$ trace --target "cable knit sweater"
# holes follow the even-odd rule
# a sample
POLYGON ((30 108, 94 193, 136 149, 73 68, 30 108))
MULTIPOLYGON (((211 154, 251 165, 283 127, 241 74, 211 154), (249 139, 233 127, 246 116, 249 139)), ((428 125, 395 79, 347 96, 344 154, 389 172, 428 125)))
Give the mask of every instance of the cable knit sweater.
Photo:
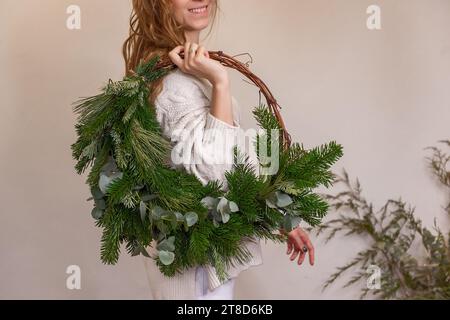
MULTIPOLYGON (((232 149, 235 144, 239 145, 240 121, 238 105, 234 97, 232 97, 232 102, 234 125, 229 124, 213 116, 210 112, 210 108, 212 97, 212 86, 209 81, 184 73, 179 68, 164 77, 163 89, 155 101, 156 114, 164 135, 171 140, 173 150, 171 160, 171 164, 173 168, 181 169, 193 174, 204 184, 211 180, 217 180, 221 181, 226 191, 227 187, 224 173, 232 169, 232 149)), ((154 299, 195 299, 195 266, 174 277, 165 277, 160 271, 152 259, 144 258, 145 266, 150 286, 154 299)), ((240 272, 250 267, 263 264, 260 239, 251 240, 244 243, 254 258, 244 265, 238 264, 227 269, 227 273, 233 278, 238 276, 240 272)), ((213 290, 222 284, 217 275, 214 267, 207 265, 205 267, 208 277, 209 290, 213 290)), ((156 249, 156 244, 153 242, 149 252, 152 256, 157 254, 156 249)))

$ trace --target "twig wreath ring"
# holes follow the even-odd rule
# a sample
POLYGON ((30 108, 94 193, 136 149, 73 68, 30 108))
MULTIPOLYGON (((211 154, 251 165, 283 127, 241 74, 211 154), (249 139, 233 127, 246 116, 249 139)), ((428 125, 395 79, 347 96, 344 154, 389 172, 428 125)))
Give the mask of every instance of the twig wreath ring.
POLYGON ((328 203, 312 190, 322 186, 328 187, 333 184, 333 175, 329 168, 343 155, 342 146, 333 141, 307 151, 300 143, 292 143, 281 116, 279 105, 266 85, 248 69, 246 65, 222 52, 208 52, 211 58, 246 75, 259 89, 266 98, 268 106, 261 104, 253 109, 253 114, 263 133, 256 136, 255 146, 259 167, 267 166, 268 153, 259 151, 268 151, 277 157, 277 171, 271 174, 258 175, 248 156, 244 154, 235 146, 233 168, 225 173, 228 190, 223 190, 221 181, 210 181, 204 186, 196 176, 185 171, 171 168, 165 160, 171 153, 171 144, 163 134, 156 117, 155 106, 150 102, 151 83, 161 78, 176 67, 167 56, 155 56, 147 61, 141 62, 134 72, 117 82, 109 81, 99 94, 76 101, 73 111, 79 114, 76 126, 77 141, 71 145, 72 155, 77 161, 75 168, 79 175, 91 166, 86 182, 89 186, 94 204, 91 214, 97 226, 103 229, 101 241, 101 261, 106 264, 117 264, 123 243, 131 256, 142 255, 154 259, 160 270, 165 276, 174 276, 191 267, 202 265, 213 265, 220 280, 228 279, 227 268, 250 261, 252 254, 245 245, 246 241, 256 238, 284 243, 288 241, 288 234, 277 234, 278 230, 292 231, 302 221, 312 226, 318 226, 328 211, 328 203), (156 256, 150 256, 146 249, 155 242, 157 251, 156 256))

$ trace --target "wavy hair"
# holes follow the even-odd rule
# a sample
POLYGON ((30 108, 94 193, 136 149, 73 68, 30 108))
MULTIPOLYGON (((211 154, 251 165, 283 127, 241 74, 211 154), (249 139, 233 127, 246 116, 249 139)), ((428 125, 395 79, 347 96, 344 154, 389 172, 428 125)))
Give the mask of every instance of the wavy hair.
MULTIPOLYGON (((125 62, 125 75, 130 76, 140 62, 147 61, 156 55, 162 56, 166 55, 177 46, 182 45, 186 42, 183 26, 177 23, 173 15, 172 6, 172 0, 132 0, 133 9, 131 13, 129 35, 123 45, 122 51, 125 62)), ((152 83, 150 100, 153 102, 162 89, 162 79, 152 83)), ((213 5, 211 12, 212 23, 210 23, 210 29, 207 36, 211 33, 219 8, 218 0, 213 0, 211 4, 213 5)))

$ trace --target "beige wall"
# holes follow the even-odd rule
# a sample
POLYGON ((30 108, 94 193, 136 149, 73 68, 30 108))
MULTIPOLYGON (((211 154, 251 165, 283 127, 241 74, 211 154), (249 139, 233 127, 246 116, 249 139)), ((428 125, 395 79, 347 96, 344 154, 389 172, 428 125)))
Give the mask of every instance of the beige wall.
MULTIPOLYGON (((360 177, 366 197, 379 207, 387 198, 400 197, 416 206, 416 213, 430 226, 435 216, 443 223, 448 223, 440 207, 447 200, 426 169, 423 148, 449 136, 450 100, 450 0, 336 0, 332 1, 320 0, 222 0, 223 12, 219 28, 207 44, 210 50, 221 49, 231 54, 250 52, 255 60, 251 69, 267 82, 282 106, 287 125, 295 141, 302 141, 308 148, 334 139, 345 146, 345 156, 334 169, 338 173, 344 166, 353 177, 360 177), (366 27, 366 9, 372 3, 382 7, 382 31, 369 31, 366 27)), ((127 32, 129 1, 119 0, 0 0, 0 109, 0 190, 1 204, 0 227, 0 298, 106 298, 151 299, 141 259, 133 259, 124 254, 116 267, 103 266, 99 261, 100 230, 96 228, 89 214, 91 203, 84 200, 89 196, 83 177, 75 175, 69 146, 75 139, 74 127, 75 120, 70 104, 79 97, 93 95, 107 78, 119 79, 122 73, 121 45, 127 32), (77 3, 82 8, 82 31, 69 31, 65 26, 66 6, 77 3), (82 290, 69 291, 65 288, 66 268, 70 264, 80 265, 82 272, 82 290)), ((321 285, 337 266, 349 260, 363 243, 341 239, 327 245, 317 238, 317 264, 313 268, 307 265, 300 268, 288 260, 284 246, 264 245, 264 265, 247 271, 240 276, 236 289, 236 298, 345 299, 358 297, 358 291, 335 286, 321 294, 321 285)), ((257 103, 258 93, 233 73, 233 95, 239 100, 244 126, 253 126, 250 109, 257 103)))

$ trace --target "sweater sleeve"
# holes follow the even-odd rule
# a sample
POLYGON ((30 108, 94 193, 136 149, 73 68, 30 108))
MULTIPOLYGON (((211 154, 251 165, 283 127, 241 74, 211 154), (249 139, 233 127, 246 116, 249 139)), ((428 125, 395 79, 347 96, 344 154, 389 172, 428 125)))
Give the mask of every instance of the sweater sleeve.
POLYGON ((155 101, 156 113, 164 135, 172 142, 171 162, 174 169, 184 169, 189 173, 194 174, 204 185, 211 180, 218 180, 227 188, 225 173, 233 168, 233 148, 238 142, 238 135, 240 128, 239 120, 234 112, 234 125, 229 124, 217 118, 210 113, 210 100, 204 96, 198 85, 187 78, 183 78, 178 75, 173 77, 169 75, 164 84, 164 89, 155 101))

